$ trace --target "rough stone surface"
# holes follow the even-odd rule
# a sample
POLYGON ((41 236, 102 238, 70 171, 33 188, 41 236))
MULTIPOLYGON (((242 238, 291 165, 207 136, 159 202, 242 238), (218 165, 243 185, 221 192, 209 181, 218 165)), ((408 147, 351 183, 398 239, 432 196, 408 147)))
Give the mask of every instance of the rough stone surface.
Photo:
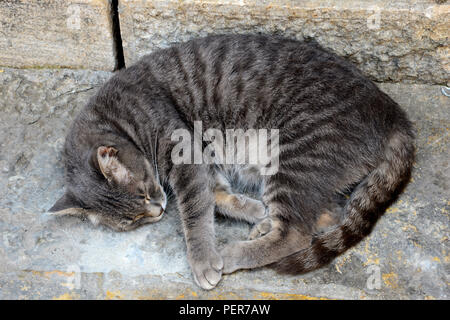
MULTIPOLYGON (((128 233, 116 233, 73 218, 56 218, 47 216, 45 212, 63 192, 63 169, 61 163, 61 150, 64 137, 73 118, 94 92, 112 74, 105 72, 62 70, 21 70, 2 68, 0 72, 0 299, 120 299, 124 298, 139 299, 169 298, 174 299, 227 298, 298 299, 372 299, 389 298, 412 299, 449 299, 449 236, 449 131, 450 123, 449 114, 450 100, 442 94, 439 86, 394 84, 384 84, 380 86, 404 107, 417 127, 418 137, 418 154, 412 181, 403 195, 387 212, 367 239, 323 269, 300 276, 281 276, 268 269, 238 272, 224 277, 216 289, 206 292, 195 286, 186 259, 185 247, 179 219, 173 205, 169 207, 168 214, 159 222, 128 233)), ((218 218, 218 246, 228 241, 245 238, 250 228, 247 224, 218 218)))
POLYGON ((13 0, 1 0, 0 5, 0 66, 6 66, 24 68, 73 68, 103 70, 113 70, 115 63, 111 26, 109 19, 109 7, 108 0, 13 0))
POLYGON ((386 82, 401 82, 439 84, 446 84, 450 78, 450 55, 448 31, 450 27, 450 4, 438 4, 433 0, 408 1, 372 0, 347 0, 343 1, 325 0, 307 0, 303 1, 281 0, 188 0, 184 1, 172 0, 121 0, 119 8, 124 52, 127 64, 134 62, 140 57, 158 48, 166 47, 171 43, 206 35, 212 33, 255 33, 259 32, 283 35, 296 38, 313 37, 324 46, 353 61, 374 80, 386 82))

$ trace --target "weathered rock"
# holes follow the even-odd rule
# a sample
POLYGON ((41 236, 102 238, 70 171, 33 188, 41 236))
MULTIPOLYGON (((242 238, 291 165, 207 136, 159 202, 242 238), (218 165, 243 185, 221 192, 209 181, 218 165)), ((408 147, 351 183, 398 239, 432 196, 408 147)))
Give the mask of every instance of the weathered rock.
MULTIPOLYGON (((137 298, 225 298, 298 299, 337 298, 348 299, 369 298, 449 299, 449 180, 449 121, 448 114, 449 98, 441 94, 440 87, 427 85, 384 84, 380 86, 405 108, 417 127, 417 160, 412 180, 405 192, 387 212, 367 239, 323 269, 300 276, 281 276, 268 269, 239 272, 224 277, 216 289, 206 292, 195 286, 186 259, 186 252, 180 222, 173 204, 169 207, 167 215, 159 222, 128 233, 116 233, 73 218, 50 218, 44 213, 63 192, 63 168, 61 162, 61 150, 65 135, 72 120, 93 93, 112 74, 105 72, 62 70, 30 70, 0 69, 0 299, 89 298, 96 299, 137 298)), ((226 242, 246 238, 250 228, 247 224, 218 219, 217 233, 219 247, 226 242)))
POLYGON ((109 6, 108 0, 23 0, 19 1, 3 0, 0 3, 0 66, 6 66, 24 68, 73 68, 103 70, 113 70, 115 62, 111 29, 109 6))
POLYGON ((213 33, 255 33, 259 32, 283 35, 296 38, 313 37, 324 46, 353 61, 370 77, 378 81, 394 82, 398 81, 437 84, 446 84, 450 78, 450 54, 448 32, 450 28, 450 6, 446 4, 438 4, 432 0, 413 1, 405 0, 398 1, 380 0, 373 1, 359 0, 347 0, 343 1, 325 0, 292 1, 288 0, 191 0, 187 1, 169 0, 121 0, 119 9, 125 58, 128 65, 136 61, 139 57, 156 49, 168 46, 171 42, 177 42, 213 33))

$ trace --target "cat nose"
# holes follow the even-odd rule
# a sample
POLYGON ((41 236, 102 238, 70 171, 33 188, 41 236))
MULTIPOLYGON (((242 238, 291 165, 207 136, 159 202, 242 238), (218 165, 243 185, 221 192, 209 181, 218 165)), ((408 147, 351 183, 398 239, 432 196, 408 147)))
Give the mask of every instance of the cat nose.
POLYGON ((149 203, 153 204, 154 205, 158 205, 164 208, 165 209, 166 196, 163 190, 161 190, 159 191, 149 195, 149 200, 148 198, 149 203))
POLYGON ((162 202, 159 200, 155 200, 151 199, 150 202, 152 204, 158 206, 162 206, 162 202))
POLYGON ((156 217, 162 216, 162 213, 163 215, 165 209, 165 205, 162 203, 158 201, 150 200, 152 201, 148 201, 146 208, 146 214, 147 216, 156 217))
POLYGON ((150 203, 150 204, 161 207, 161 211, 162 213, 165 209, 165 202, 162 200, 153 200, 153 199, 149 201, 150 203))

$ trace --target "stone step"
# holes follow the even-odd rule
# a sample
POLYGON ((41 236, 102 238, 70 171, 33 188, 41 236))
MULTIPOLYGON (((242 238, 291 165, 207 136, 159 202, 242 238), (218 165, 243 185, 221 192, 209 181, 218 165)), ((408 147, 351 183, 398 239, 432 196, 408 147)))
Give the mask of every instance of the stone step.
POLYGON ((181 0, 121 0, 119 6, 121 29, 126 64, 129 65, 145 54, 159 48, 167 47, 170 43, 190 39, 197 36, 204 36, 211 33, 252 33, 259 32, 283 35, 296 38, 313 37, 321 44, 356 63, 362 70, 374 80, 386 82, 409 82, 439 84, 446 84, 450 78, 449 42, 450 18, 450 6, 444 3, 440 5, 433 0, 412 1, 408 0, 393 1, 387 0, 344 0, 340 1, 328 0, 307 0, 303 1, 285 0, 181 0))
MULTIPOLYGON (((65 136, 74 118, 100 86, 113 75, 109 72, 82 70, 28 70, 0 68, 0 299, 42 299, 63 298, 105 299, 206 298, 309 299, 321 298, 342 299, 449 299, 448 282, 448 265, 450 258, 448 250, 450 205, 448 191, 450 178, 449 157, 450 138, 448 132, 450 125, 448 114, 449 98, 441 94, 441 86, 416 84, 379 84, 383 89, 406 110, 417 130, 417 157, 412 181, 400 198, 382 217, 369 237, 324 268, 304 275, 294 276, 279 275, 268 269, 247 271, 225 276, 217 288, 211 291, 200 290, 194 283, 187 261, 182 227, 173 199, 169 204, 166 215, 160 222, 142 227, 132 232, 117 233, 101 227, 97 228, 76 218, 49 218, 45 213, 64 192, 64 174, 61 151, 65 136)), ((218 218, 217 229, 218 244, 246 238, 250 225, 218 218)))

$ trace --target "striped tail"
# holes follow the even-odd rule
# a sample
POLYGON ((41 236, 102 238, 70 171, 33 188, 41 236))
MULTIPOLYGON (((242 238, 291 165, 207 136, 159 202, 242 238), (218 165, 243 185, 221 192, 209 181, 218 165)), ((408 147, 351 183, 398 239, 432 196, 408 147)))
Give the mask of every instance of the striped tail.
POLYGON ((357 185, 344 206, 345 217, 341 223, 328 231, 314 236, 310 247, 304 249, 284 258, 271 266, 280 273, 298 274, 310 271, 329 263, 337 256, 358 243, 369 234, 377 221, 394 199, 396 195, 409 180, 414 158, 414 135, 408 122, 402 128, 393 130, 385 146, 384 155, 377 167, 372 171, 357 185))

